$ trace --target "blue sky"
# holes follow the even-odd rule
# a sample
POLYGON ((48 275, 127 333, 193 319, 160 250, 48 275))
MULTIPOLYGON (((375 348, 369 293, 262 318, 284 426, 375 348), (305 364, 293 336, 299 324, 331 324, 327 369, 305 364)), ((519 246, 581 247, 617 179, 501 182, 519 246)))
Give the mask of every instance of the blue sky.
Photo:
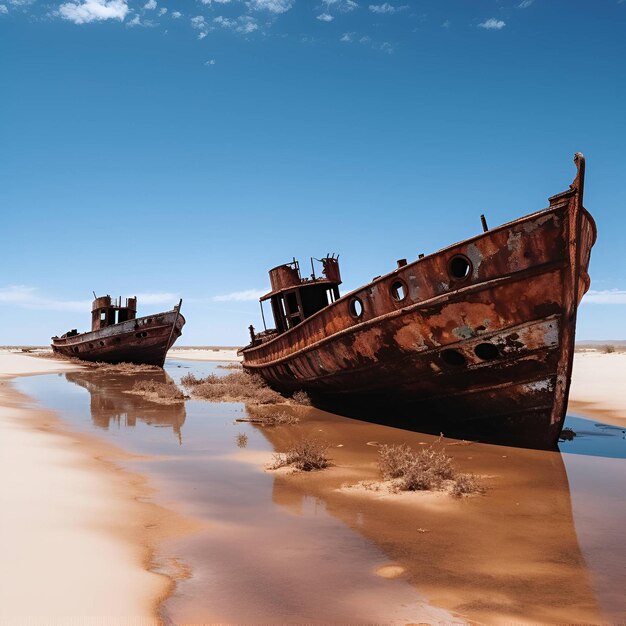
POLYGON ((47 343, 52 334, 88 327, 90 294, 138 295, 141 314, 169 308, 182 296, 187 323, 181 344, 239 344, 246 342, 248 323, 260 326, 257 297, 268 288, 267 270, 296 256, 305 264, 309 257, 340 252, 345 292, 393 269, 397 258, 413 259, 480 232, 480 213, 494 226, 546 206, 548 196, 566 189, 575 174, 571 156, 580 149, 587 157, 586 205, 598 222, 599 236, 591 262, 592 291, 580 308, 578 339, 624 339, 626 306, 626 121, 626 2, 614 0, 406 0, 399 2, 272 0, 86 0, 61 1, 0 0, 0 190, 2 253, 0 268, 0 344, 47 343))

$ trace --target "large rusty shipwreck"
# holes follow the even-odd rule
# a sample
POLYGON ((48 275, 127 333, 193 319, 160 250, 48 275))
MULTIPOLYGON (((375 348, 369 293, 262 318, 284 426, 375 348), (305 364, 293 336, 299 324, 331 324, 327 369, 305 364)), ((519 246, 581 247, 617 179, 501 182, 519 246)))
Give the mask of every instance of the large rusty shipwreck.
POLYGON ((52 339, 52 348, 54 352, 83 360, 111 363, 130 363, 163 366, 167 352, 181 334, 185 319, 180 312, 182 300, 170 311, 137 318, 137 298, 128 298, 122 304, 122 298, 113 299, 108 295, 95 298, 92 304, 92 324, 90 332, 80 333, 75 329, 52 339))
POLYGON ((567 191, 551 197, 547 208, 490 230, 483 219, 483 233, 410 263, 400 259, 395 270, 340 298, 341 275, 336 257, 324 257, 322 277, 302 278, 297 261, 270 270, 271 291, 260 299, 270 302, 276 328, 257 333, 251 328, 251 344, 242 350, 244 369, 261 375, 271 386, 284 394, 303 389, 321 406, 385 406, 390 414, 406 415, 416 429, 442 431, 446 435, 547 449, 556 446, 565 415, 572 368, 577 307, 590 284, 588 265, 597 230, 593 219, 583 206, 585 159, 579 152, 574 157, 578 175, 567 191))

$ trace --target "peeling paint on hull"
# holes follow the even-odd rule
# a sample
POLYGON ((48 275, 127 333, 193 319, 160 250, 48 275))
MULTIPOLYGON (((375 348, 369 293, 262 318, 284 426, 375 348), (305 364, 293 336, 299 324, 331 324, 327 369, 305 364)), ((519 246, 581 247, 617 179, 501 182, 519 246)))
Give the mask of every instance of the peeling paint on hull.
POLYGON ((163 366, 167 352, 182 333, 182 329, 185 323, 185 318, 174 310, 110 325, 99 330, 78 334, 70 337, 54 338, 52 345, 54 351, 67 356, 93 362, 120 363, 122 362, 163 366))
POLYGON ((405 265, 336 301, 294 327, 265 342, 243 349, 244 367, 263 376, 271 386, 285 393, 304 388, 321 404, 382 404, 408 415, 416 429, 429 423, 440 424, 446 435, 474 436, 484 440, 548 449, 556 444, 565 414, 571 374, 577 305, 590 284, 587 269, 596 234, 594 221, 582 205, 584 159, 577 154, 578 175, 568 191, 550 198, 550 207, 405 265), (392 286, 399 281, 409 286, 402 301, 394 299, 392 286), (357 319, 349 307, 356 297, 363 303, 363 313, 357 319))

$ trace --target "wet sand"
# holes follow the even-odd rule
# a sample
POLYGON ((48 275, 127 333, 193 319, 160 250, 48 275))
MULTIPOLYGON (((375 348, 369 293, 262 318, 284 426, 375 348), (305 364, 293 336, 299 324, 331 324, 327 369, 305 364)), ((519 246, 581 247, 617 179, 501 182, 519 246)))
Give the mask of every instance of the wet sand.
MULTIPOLYGON (((175 623, 208 622, 382 622, 387 623, 468 621, 490 623, 620 622, 626 619, 622 589, 626 586, 621 530, 626 511, 619 498, 626 475, 624 458, 607 453, 605 459, 562 446, 563 454, 447 440, 447 452, 454 457, 459 470, 476 474, 487 488, 486 494, 459 499, 438 493, 386 494, 357 486, 363 481, 377 480, 377 443, 407 443, 415 449, 434 440, 430 436, 342 417, 307 407, 290 407, 301 417, 298 425, 263 428, 233 420, 246 414, 243 405, 189 401, 181 406, 160 406, 124 392, 138 375, 127 376, 77 369, 58 377, 43 376, 27 393, 57 410, 63 422, 46 412, 47 436, 60 439, 76 453, 69 441, 82 442, 81 461, 69 460, 61 480, 71 486, 81 473, 103 470, 93 456, 106 456, 109 464, 100 477, 107 485, 90 488, 90 493, 101 490, 119 511, 116 519, 134 521, 142 517, 127 508, 130 484, 144 499, 149 490, 139 476, 147 476, 153 489, 151 500, 185 515, 172 525, 195 519, 194 532, 174 536, 166 523, 153 533, 154 514, 133 529, 104 526, 93 533, 115 543, 123 554, 114 561, 131 579, 116 601, 132 595, 127 611, 144 609, 151 618, 161 598, 161 614, 175 623), (283 451, 305 435, 329 442, 333 466, 323 472, 302 474, 264 469, 275 451, 283 451), (244 450, 236 446, 236 434, 245 433, 250 440, 244 450), (150 573, 156 559, 158 570, 170 573, 171 578, 150 573)), ((167 366, 173 378, 195 368, 214 367, 212 351, 195 351, 192 359, 167 366)), ((573 392, 584 387, 591 374, 576 364, 573 392)), ((52 576, 52 565, 26 589, 35 590, 52 576)), ((98 581, 75 576, 79 588, 98 589, 98 581)), ((46 560, 66 575, 58 552, 46 560)), ((46 469, 28 462, 34 481, 46 469)), ((87 516, 80 524, 90 530, 95 518, 87 516)), ((62 528, 74 529, 75 519, 62 520, 62 528)), ((619 396, 612 395, 612 410, 619 412, 619 396)), ((26 434, 42 434, 20 423, 26 434)), ((7 400, 24 405, 24 397, 7 400)), ((616 355, 600 355, 600 363, 616 355)), ((112 572, 110 580, 124 580, 112 572)))
POLYGON ((204 348, 185 348, 175 347, 169 350, 168 355, 168 359, 180 359, 196 361, 217 362, 239 362, 243 359, 237 355, 237 348, 208 347, 204 348))
POLYGON ((95 438, 68 432, 54 413, 43 410, 13 389, 9 377, 76 370, 72 365, 4 351, 0 353, 0 465, 3 477, 0 510, 0 552, 3 562, 0 572, 0 624, 59 624, 64 623, 138 625, 160 624, 159 607, 173 586, 172 576, 150 570, 158 568, 166 572, 172 567, 154 560, 155 545, 186 525, 178 516, 150 502, 151 491, 141 476, 120 469, 119 462, 128 455, 95 438))

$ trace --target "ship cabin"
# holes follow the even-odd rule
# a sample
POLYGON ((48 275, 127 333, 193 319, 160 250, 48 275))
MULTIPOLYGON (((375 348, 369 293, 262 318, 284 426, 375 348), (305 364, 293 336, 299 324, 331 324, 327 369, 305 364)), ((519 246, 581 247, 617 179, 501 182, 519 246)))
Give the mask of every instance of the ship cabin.
POLYGON ((271 291, 260 299, 263 322, 265 327, 265 318, 263 304, 269 300, 275 324, 275 328, 256 335, 251 327, 252 343, 257 344, 272 335, 281 334, 296 326, 305 320, 334 302, 340 297, 339 288, 341 281, 338 257, 328 255, 321 259, 311 259, 311 276, 302 279, 299 262, 295 259, 291 262, 274 268, 269 271, 271 291), (314 261, 322 264, 321 276, 316 276, 314 261))
POLYGON ((122 298, 113 299, 108 295, 101 297, 96 297, 92 304, 92 325, 91 330, 94 331, 116 324, 135 319, 137 310, 137 297, 124 299, 126 304, 122 305, 122 298))

